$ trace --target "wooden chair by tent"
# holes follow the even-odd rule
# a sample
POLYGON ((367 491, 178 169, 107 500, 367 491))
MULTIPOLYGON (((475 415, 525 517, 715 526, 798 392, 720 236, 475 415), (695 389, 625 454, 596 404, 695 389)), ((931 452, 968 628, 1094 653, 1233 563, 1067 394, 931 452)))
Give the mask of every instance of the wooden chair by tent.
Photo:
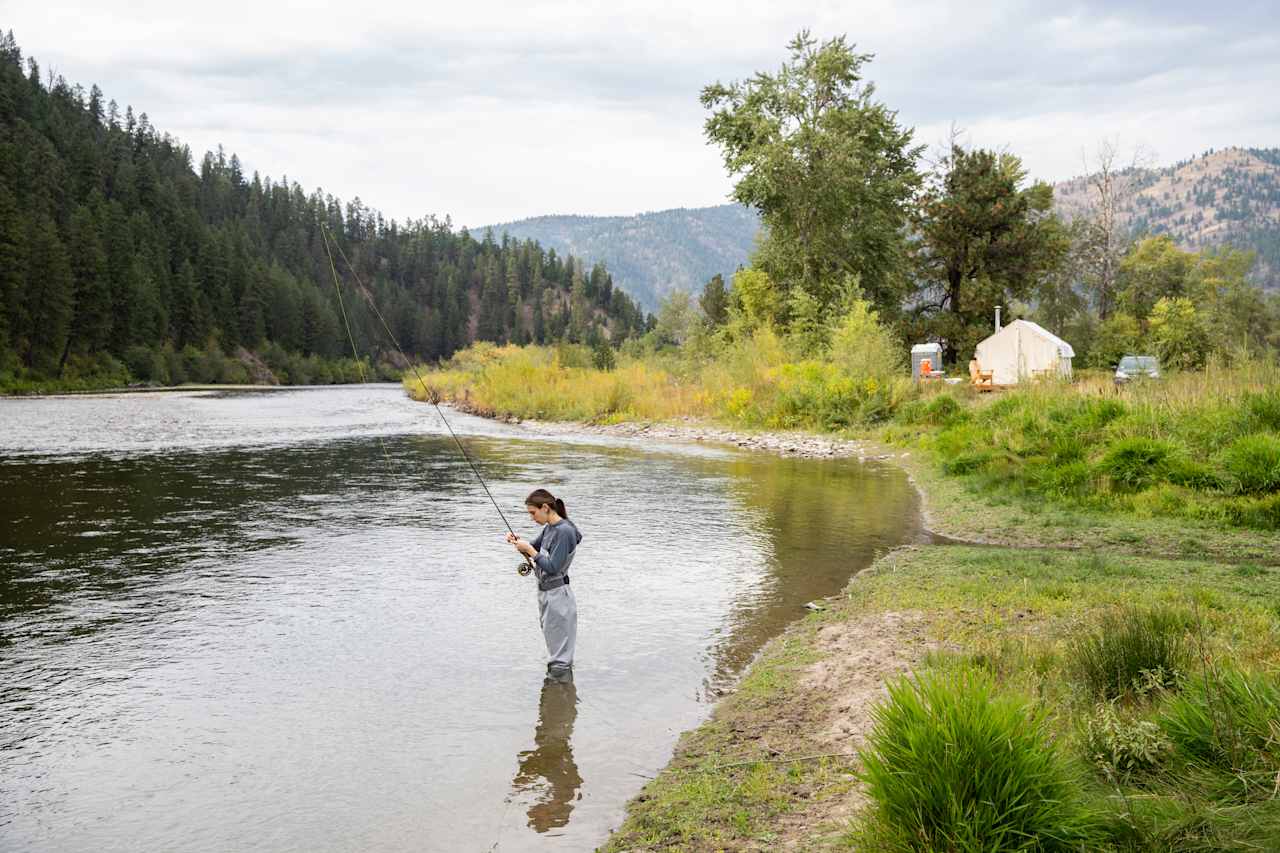
POLYGON ((969 367, 971 380, 971 384, 976 387, 978 391, 992 391, 994 388, 993 379, 994 371, 990 370, 984 371, 980 369, 979 364, 976 359, 969 361, 969 367))

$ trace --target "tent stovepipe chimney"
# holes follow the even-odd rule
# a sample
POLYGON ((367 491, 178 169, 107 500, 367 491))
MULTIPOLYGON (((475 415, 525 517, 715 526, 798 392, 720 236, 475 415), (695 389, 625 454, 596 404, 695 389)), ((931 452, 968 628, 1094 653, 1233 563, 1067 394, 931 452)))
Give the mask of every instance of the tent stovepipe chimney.
POLYGON ((1001 306, 997 305, 995 308, 995 326, 994 330, 998 333, 1001 329, 1001 306))

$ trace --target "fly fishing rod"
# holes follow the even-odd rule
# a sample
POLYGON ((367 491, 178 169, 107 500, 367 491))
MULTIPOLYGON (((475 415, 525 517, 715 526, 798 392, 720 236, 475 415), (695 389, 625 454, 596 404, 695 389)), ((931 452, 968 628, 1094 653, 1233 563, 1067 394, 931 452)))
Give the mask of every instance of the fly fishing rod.
MULTIPOLYGON (((379 321, 389 340, 413 372, 428 400, 432 405, 505 525, 512 536, 516 535, 505 514, 491 492, 484 478, 445 416, 439 405, 440 395, 434 388, 429 387, 414 363, 406 354, 377 306, 372 294, 363 284, 355 268, 336 239, 332 237, 325 222, 321 220, 319 224, 347 332, 354 355, 356 351, 354 339, 345 311, 337 270, 331 247, 337 248, 339 254, 354 278, 358 289, 379 321)), ((533 563, 527 555, 523 555, 524 563, 519 570, 520 575, 526 575, 534 569, 533 563)))

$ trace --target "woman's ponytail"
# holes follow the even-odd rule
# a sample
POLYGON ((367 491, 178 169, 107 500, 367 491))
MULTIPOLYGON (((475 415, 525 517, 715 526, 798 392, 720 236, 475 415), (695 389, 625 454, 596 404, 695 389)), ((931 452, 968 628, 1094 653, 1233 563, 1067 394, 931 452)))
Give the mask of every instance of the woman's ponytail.
POLYGON ((561 518, 568 518, 568 514, 563 500, 556 498, 548 490, 539 488, 532 492, 526 499, 526 505, 535 507, 550 506, 556 511, 561 518))

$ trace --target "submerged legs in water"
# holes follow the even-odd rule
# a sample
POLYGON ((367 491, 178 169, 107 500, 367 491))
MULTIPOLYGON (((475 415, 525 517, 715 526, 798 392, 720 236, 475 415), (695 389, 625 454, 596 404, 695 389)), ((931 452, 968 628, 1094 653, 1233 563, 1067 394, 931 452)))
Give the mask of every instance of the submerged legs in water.
POLYGON ((576 640, 576 600, 568 584, 553 589, 538 592, 539 619, 548 651, 547 673, 549 678, 559 681, 571 680, 576 640))

